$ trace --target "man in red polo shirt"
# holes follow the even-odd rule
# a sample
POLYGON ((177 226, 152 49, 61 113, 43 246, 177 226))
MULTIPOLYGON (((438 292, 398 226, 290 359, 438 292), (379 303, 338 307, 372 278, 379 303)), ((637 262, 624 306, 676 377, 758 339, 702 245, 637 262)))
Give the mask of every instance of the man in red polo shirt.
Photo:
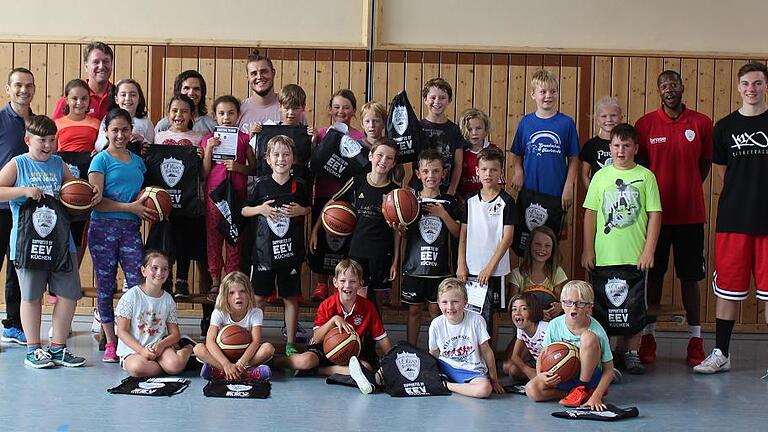
MULTIPOLYGON (((640 146, 640 156, 657 178, 662 206, 662 226, 656 249, 653 268, 649 272, 647 290, 648 305, 660 305, 664 276, 668 266, 670 247, 673 252, 676 275, 680 279, 683 303, 689 327, 689 341, 687 349, 687 361, 689 366, 696 366, 704 360, 703 341, 701 337, 699 281, 704 280, 704 225, 707 221, 702 184, 709 173, 712 156, 712 120, 705 115, 687 108, 682 102, 684 88, 679 72, 666 70, 658 76, 657 84, 662 103, 658 109, 643 116, 636 123, 640 146)), ((648 316, 639 353, 642 363, 652 363, 656 357, 655 326, 656 316, 648 316)))
MULTIPOLYGON (((89 86, 90 100, 90 109, 87 115, 101 120, 107 115, 110 102, 109 97, 111 89, 113 85, 109 80, 112 74, 114 55, 113 50, 105 43, 96 41, 88 44, 84 50, 84 67, 88 75, 87 82, 89 86)), ((61 97, 57 102, 56 106, 52 115, 53 120, 63 117, 65 115, 62 111, 63 107, 66 106, 66 97, 61 97)))

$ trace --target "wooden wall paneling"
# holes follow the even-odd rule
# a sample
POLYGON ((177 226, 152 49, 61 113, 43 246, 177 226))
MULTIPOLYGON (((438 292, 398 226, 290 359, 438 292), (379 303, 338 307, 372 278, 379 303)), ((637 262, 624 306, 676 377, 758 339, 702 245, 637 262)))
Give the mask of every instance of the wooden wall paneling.
MULTIPOLYGON (((280 48, 271 48, 266 50, 266 56, 270 59, 275 70, 273 81, 273 87, 275 92, 279 93, 283 86, 283 83, 288 84, 289 82, 284 80, 283 76, 284 74, 283 61, 284 53, 284 49, 280 48)), ((249 96, 253 94, 253 90, 251 89, 249 83, 249 96)), ((247 77, 247 69, 244 68, 243 70, 247 77)), ((233 70, 233 75, 237 72, 233 70)), ((247 59, 246 61, 246 68, 247 66, 247 59)))
POLYGON ((148 87, 143 89, 145 93, 145 97, 147 101, 149 118, 155 124, 158 119, 162 117, 163 107, 164 85, 164 69, 166 50, 165 46, 154 45, 150 47, 150 55, 151 59, 150 64, 150 81, 148 87))
MULTIPOLYGON (((612 73, 612 61, 611 57, 600 56, 594 57, 593 66, 593 84, 594 88, 593 95, 593 100, 598 101, 604 97, 612 95, 611 77, 612 73)), ((593 136, 597 134, 597 127, 594 118, 594 112, 595 108, 593 103, 590 108, 593 121, 590 122, 590 130, 589 137, 593 136)))
MULTIPOLYGON (((390 101, 387 97, 387 82, 388 78, 387 51, 373 51, 373 82, 371 99, 381 102, 388 106, 390 101)), ((414 105, 413 99, 409 96, 412 105, 414 105)))
MULTIPOLYGON (((193 46, 183 46, 181 50, 181 67, 182 71, 191 70, 199 70, 199 62, 200 56, 199 47, 193 46)), ((213 79, 213 77, 206 77, 206 82, 213 79)))
MULTIPOLYGON (((695 93, 695 104, 691 105, 696 107, 696 110, 707 115, 711 118, 714 107, 714 61, 710 60, 701 60, 697 62, 697 75, 695 93)), ((711 218, 712 212, 712 208, 717 203, 712 203, 710 199, 712 195, 713 185, 713 177, 717 175, 712 170, 703 185, 706 213, 709 217, 705 229, 704 256, 709 257, 713 256, 714 251, 713 242, 714 237, 711 234, 710 230, 714 225, 715 220, 711 218)), ((699 284, 700 300, 700 316, 703 318, 707 316, 707 301, 712 292, 711 285, 713 268, 710 266, 706 266, 706 270, 705 279, 699 284)), ((687 86, 686 93, 695 91, 693 88, 687 86)))
MULTIPOLYGON (((445 111, 445 115, 452 120, 456 118, 456 105, 455 101, 457 85, 457 65, 458 57, 456 52, 440 52, 440 76, 448 82, 453 90, 454 102, 449 105, 445 111)), ((424 107, 422 114, 423 118, 427 116, 426 107, 424 107)), ((418 103, 423 104, 420 100, 418 103)))
POLYGON ((628 110, 629 90, 629 57, 612 57, 612 68, 611 95, 617 98, 622 109, 625 114, 628 110))
POLYGON ((474 96, 474 84, 476 72, 475 57, 473 54, 465 53, 460 53, 457 55, 456 78, 456 84, 453 88, 454 94, 454 104, 455 110, 454 121, 458 122, 462 112, 467 109, 475 106, 487 112, 487 108, 483 108, 475 105, 474 96))
MULTIPOLYGON (((167 114, 166 109, 168 102, 173 97, 173 89, 175 77, 182 71, 181 62, 181 47, 175 46, 168 46, 166 49, 165 68, 164 77, 165 87, 162 108, 162 113, 161 118, 167 114)), ((212 80, 210 84, 215 84, 212 80)))
POLYGON ((673 70, 678 72, 679 74, 681 71, 681 59, 679 58, 664 58, 663 65, 664 70, 673 70))
POLYGON ((658 76, 664 69, 663 59, 655 57, 649 57, 646 62, 646 101, 645 112, 649 112, 658 108, 660 101, 660 97, 658 92, 657 81, 658 76))
MULTIPOLYGON (((217 91, 216 86, 217 73, 216 68, 217 64, 216 59, 216 49, 213 47, 200 47, 199 49, 198 72, 205 78, 207 88, 205 101, 209 114, 213 115, 213 108, 212 104, 216 97, 220 95, 217 91)), ((231 77, 234 71, 230 70, 230 74, 229 79, 231 84, 226 87, 230 87, 234 85, 234 81, 231 77)), ((221 93, 224 94, 232 94, 230 93, 221 93)))
MULTIPOLYGON (((422 86, 422 77, 423 69, 422 62, 425 57, 425 53, 418 51, 407 51, 405 54, 405 71, 404 86, 415 113, 421 118, 421 111, 422 105, 419 100, 422 86), (417 104, 414 102, 420 102, 417 104)), ((383 101, 385 104, 389 101, 383 101)))
POLYGON ((684 58, 681 62, 681 68, 680 72, 684 87, 683 102, 686 106, 692 109, 696 109, 696 94, 698 75, 698 63, 697 59, 684 58))
MULTIPOLYGON (((230 48, 217 48, 215 50, 215 61, 214 76, 209 77, 205 77, 210 89, 210 83, 214 83, 213 89, 208 90, 209 99, 214 99, 219 96, 224 95, 231 94, 232 90, 232 85, 231 81, 232 71, 233 50, 230 48)), ((210 103, 210 100, 206 102, 210 103)))
MULTIPOLYGON (((234 48, 233 53, 233 58, 231 74, 232 88, 232 95, 236 97, 237 99, 242 100, 249 96, 249 86, 246 69, 247 63, 247 58, 250 52, 248 48, 234 48)), ((279 92, 278 88, 274 89, 279 92)))
POLYGON ((489 90, 490 96, 490 104, 488 113, 491 121, 490 141, 494 143, 503 150, 507 150, 512 141, 507 140, 506 132, 507 114, 507 99, 510 97, 509 92, 509 55, 505 54, 493 54, 491 59, 490 78, 490 86, 489 90))
MULTIPOLYGON (((281 70, 282 83, 287 84, 297 84, 299 81, 299 50, 295 49, 284 49, 281 70)), ((279 92, 279 90, 276 84, 274 89, 279 92)), ((243 70, 245 70, 244 66, 243 70)))
POLYGON ((412 95, 409 92, 409 99, 413 107, 419 118, 424 118, 426 115, 424 104, 422 102, 421 94, 424 84, 431 79, 440 76, 440 55, 438 52, 426 51, 423 54, 422 69, 422 75, 421 84, 417 92, 412 95))
MULTIPOLYGON (((530 98, 527 91, 526 68, 526 56, 514 54, 509 57, 510 61, 508 71, 508 88, 507 109, 505 141, 507 144, 507 150, 510 151, 519 121, 525 114, 525 101, 530 98)), ((514 173, 511 157, 507 157, 508 168, 507 171, 507 178, 511 179, 514 173)))
MULTIPOLYGON (((581 97, 578 92, 578 58, 575 56, 563 56, 559 59, 560 67, 559 77, 560 87, 560 111, 574 119, 576 121, 578 113, 578 98, 581 97)), ((579 202, 574 197, 574 203, 567 215, 566 221, 567 225, 566 238, 560 242, 560 247, 563 267, 568 275, 574 275, 574 267, 578 267, 577 260, 573 258, 578 255, 575 247, 578 239, 582 238, 575 235, 579 227, 577 223, 576 215, 581 212, 579 202)), ((580 180, 578 174, 572 192, 577 198, 580 180)), ((580 166, 581 162, 577 160, 576 163, 580 166)), ((544 63, 548 63, 546 59, 544 63)))
POLYGON ((36 88, 36 93, 38 97, 33 98, 31 105, 33 113, 47 113, 46 108, 46 98, 40 96, 47 95, 47 44, 31 44, 29 52, 30 54, 30 69, 35 76, 36 88))
POLYGON ((491 92, 490 94, 491 82, 492 55, 479 53, 475 55, 475 60, 473 92, 473 98, 471 106, 481 109, 486 114, 490 112, 490 106, 491 92))
POLYGON ((45 96, 45 112, 50 114, 54 111, 56 103, 61 95, 63 94, 64 82, 63 74, 64 70, 64 46, 61 44, 49 44, 47 54, 47 72, 46 89, 45 93, 41 93, 38 97, 45 96))
MULTIPOLYGON (((366 102, 371 100, 370 96, 367 92, 367 53, 362 50, 353 50, 350 54, 349 83, 349 87, 354 93, 358 99, 358 103, 361 107, 366 102)), ((386 105, 386 101, 382 101, 386 105)))
POLYGON ((131 46, 131 77, 139 83, 143 89, 147 89, 149 80, 150 68, 149 46, 144 45, 131 46))
MULTIPOLYGON (((298 83, 305 91, 307 98, 305 116, 308 122, 318 128, 322 126, 317 122, 318 118, 315 114, 315 50, 305 49, 299 50, 298 83)), ((324 114, 328 110, 322 110, 324 114)), ((323 116, 327 118, 328 115, 323 116)))
POLYGON ((536 110, 536 105, 531 95, 532 90, 530 84, 534 73, 543 67, 543 55, 526 55, 526 64, 525 89, 526 97, 524 98, 525 106, 524 112, 525 114, 533 112, 536 110))
MULTIPOLYGON (((0 70, 4 74, 6 74, 16 66, 14 62, 14 44, 9 42, 7 43, 0 43, 0 70)), ((3 106, 9 102, 8 95, 4 92, 0 92, 0 102, 3 106)))
POLYGON ((646 84, 646 59, 643 57, 631 57, 629 60, 629 97, 627 110, 624 113, 624 121, 633 124, 641 117, 645 114, 646 84))
POLYGON ((85 73, 82 63, 82 49, 81 45, 75 44, 66 44, 64 48, 64 56, 63 81, 67 82, 72 79, 77 78, 81 78, 85 73))
MULTIPOLYGON (((390 101, 400 92, 405 89, 405 52, 401 51, 389 51, 387 59, 387 87, 386 100, 390 101)), ((411 104, 418 103, 418 101, 415 102, 409 99, 411 104)))
POLYGON ((30 43, 14 43, 14 48, 13 67, 24 67, 30 69, 30 43))
MULTIPOLYGON (((576 56, 577 72, 577 99, 578 101, 575 118, 578 130, 583 131, 590 131, 590 125, 594 123, 591 116, 594 104, 592 96, 593 92, 591 79, 593 76, 593 62, 591 56, 576 56)), ((583 242, 583 211, 574 211, 575 215, 575 220, 572 235, 574 239, 573 252, 573 265, 572 272, 569 276, 573 279, 579 279, 586 280, 588 276, 580 264, 581 254, 583 242)), ((579 207, 583 203, 586 191, 581 182, 577 182, 576 195, 574 205, 579 207)))
POLYGON ((115 56, 113 63, 112 80, 113 83, 125 78, 132 78, 131 67, 131 47, 127 45, 118 45, 113 47, 113 49, 115 56))
MULTIPOLYGON (((350 50, 333 50, 333 80, 332 91, 334 92, 341 89, 349 89, 350 79, 350 50)), ((355 95, 358 99, 358 110, 362 105, 364 100, 359 97, 363 95, 355 95)))
POLYGON ((319 127, 328 126, 332 124, 329 114, 329 104, 331 99, 333 82, 332 68, 333 52, 330 50, 317 50, 316 55, 315 99, 315 124, 319 127))

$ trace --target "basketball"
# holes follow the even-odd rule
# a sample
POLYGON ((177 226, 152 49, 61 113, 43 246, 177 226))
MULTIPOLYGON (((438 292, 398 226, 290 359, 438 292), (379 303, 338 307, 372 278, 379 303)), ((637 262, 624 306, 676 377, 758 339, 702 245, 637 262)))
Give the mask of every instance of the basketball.
POLYGON ((71 214, 82 214, 91 209, 91 200, 93 199, 94 193, 91 185, 86 181, 79 179, 71 179, 65 182, 64 182, 60 190, 60 201, 68 210, 71 214))
POLYGON ((348 364, 351 357, 359 355, 361 350, 361 341, 357 333, 353 332, 349 334, 334 327, 325 336, 323 342, 323 349, 329 361, 337 365, 344 366, 348 364))
POLYGON ((172 201, 169 193, 164 188, 150 186, 142 190, 138 196, 137 200, 142 202, 143 205, 148 208, 156 211, 158 215, 156 220, 160 221, 167 220, 172 209, 172 201))
POLYGON ((415 221, 419 214, 420 206, 416 197, 410 189, 404 188, 399 188, 389 192, 385 198, 382 207, 382 212, 385 218, 388 222, 396 224, 409 225, 415 221))
POLYGON ((223 326, 217 335, 216 340, 217 344, 230 361, 234 363, 240 358, 248 347, 252 340, 251 334, 244 328, 236 324, 231 324, 223 326))
POLYGON ((356 222, 356 215, 353 207, 348 202, 340 201, 331 201, 322 209, 321 220, 325 231, 335 237, 345 237, 351 235, 354 229, 356 222))
POLYGON ((546 347, 540 355, 541 371, 548 372, 559 375, 562 383, 577 378, 580 371, 580 361, 577 347, 568 343, 562 342, 554 342, 546 347))
POLYGON ((536 285, 528 288, 523 292, 528 292, 533 294, 538 300, 543 310, 547 310, 551 308, 553 303, 557 301, 557 300, 553 292, 544 287, 540 285, 536 285))

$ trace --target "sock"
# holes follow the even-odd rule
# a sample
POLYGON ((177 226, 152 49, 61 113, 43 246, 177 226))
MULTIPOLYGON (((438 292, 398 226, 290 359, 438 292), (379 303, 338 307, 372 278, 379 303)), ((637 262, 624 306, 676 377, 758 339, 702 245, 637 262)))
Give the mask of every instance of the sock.
POLYGON ((49 351, 56 353, 60 352, 62 349, 66 347, 66 344, 62 344, 53 342, 51 342, 49 349, 49 351))
POLYGON ((732 333, 735 324, 735 320, 725 320, 716 318, 716 343, 715 347, 721 350, 723 354, 727 357, 729 357, 729 346, 732 333))
POLYGON ((37 348, 41 348, 41 344, 29 344, 28 342, 27 347, 27 354, 33 353, 37 348))
POLYGON ((689 338, 701 338, 701 326, 699 325, 689 325, 688 332, 689 334, 689 338))
POLYGON ((656 324, 655 322, 653 323, 647 323, 643 330, 643 335, 649 334, 654 336, 655 338, 655 330, 656 324))

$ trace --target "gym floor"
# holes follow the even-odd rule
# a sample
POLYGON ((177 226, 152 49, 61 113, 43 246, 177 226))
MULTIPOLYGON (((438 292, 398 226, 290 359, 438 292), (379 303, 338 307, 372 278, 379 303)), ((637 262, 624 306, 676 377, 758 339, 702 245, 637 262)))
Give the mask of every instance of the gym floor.
MULTIPOLYGON (((383 394, 364 395, 352 388, 326 385, 322 377, 292 378, 274 370, 271 398, 264 400, 239 400, 207 398, 201 393, 205 381, 191 373, 185 374, 193 382, 184 393, 169 398, 110 395, 105 390, 117 384, 126 376, 118 364, 103 364, 87 318, 78 316, 69 343, 74 353, 88 357, 85 367, 72 369, 34 370, 23 365, 24 349, 17 345, 4 345, 0 357, 0 431, 48 431, 64 432, 118 430, 161 430, 168 427, 186 432, 216 430, 346 430, 384 431, 414 429, 444 431, 460 427, 464 430, 509 430, 517 426, 538 430, 651 430, 655 431, 692 430, 761 430, 766 425, 764 406, 768 384, 760 379, 768 366, 768 337, 764 335, 737 335, 732 344, 732 372, 710 376, 695 375, 684 365, 685 337, 683 333, 660 334, 658 338, 658 360, 645 376, 625 376, 623 383, 612 385, 606 401, 622 407, 637 406, 641 415, 637 418, 611 423, 556 419, 549 414, 562 409, 556 402, 534 403, 519 395, 495 395, 485 401, 458 396, 399 399, 383 394)), ((279 340, 279 323, 264 323, 267 339, 279 340)), ((195 336, 196 322, 182 321, 182 329, 195 336)), ((390 329, 390 335, 395 341, 405 338, 401 328, 390 329)), ((711 351, 713 335, 706 334, 706 349, 711 351)), ((47 335, 50 322, 43 322, 43 335, 47 335)), ((425 327, 420 338, 427 337, 425 327)))

